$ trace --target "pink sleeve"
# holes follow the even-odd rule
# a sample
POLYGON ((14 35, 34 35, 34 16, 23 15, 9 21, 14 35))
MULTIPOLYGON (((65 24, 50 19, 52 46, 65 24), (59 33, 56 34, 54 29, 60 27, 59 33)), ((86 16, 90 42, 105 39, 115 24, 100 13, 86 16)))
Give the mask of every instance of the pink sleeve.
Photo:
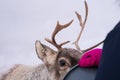
POLYGON ((80 67, 98 67, 100 60, 102 52, 102 49, 96 48, 98 49, 94 49, 87 52, 83 54, 83 55, 79 61, 78 63, 80 67))

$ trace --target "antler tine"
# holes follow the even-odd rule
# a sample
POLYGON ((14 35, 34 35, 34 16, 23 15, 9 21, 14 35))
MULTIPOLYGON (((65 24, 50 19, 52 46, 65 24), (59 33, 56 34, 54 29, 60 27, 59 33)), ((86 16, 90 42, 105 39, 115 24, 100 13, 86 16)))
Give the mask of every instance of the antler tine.
POLYGON ((66 41, 60 44, 57 44, 55 38, 56 34, 65 28, 67 28, 73 21, 72 19, 70 22, 64 25, 62 25, 58 22, 60 21, 57 21, 57 24, 55 29, 52 35, 52 40, 45 38, 45 40, 53 45, 59 50, 61 50, 63 45, 64 45, 70 42, 71 41, 66 41))
POLYGON ((83 23, 82 18, 80 14, 76 12, 75 12, 79 21, 81 28, 81 30, 76 41, 74 43, 77 49, 82 53, 83 53, 78 44, 79 41, 83 31, 85 26, 86 20, 87 22, 88 12, 88 6, 86 1, 84 1, 85 5, 86 14, 85 15, 85 19, 83 23))
POLYGON ((83 52, 83 53, 88 51, 98 46, 103 43, 104 43, 104 40, 100 42, 87 49, 81 51, 83 52))
POLYGON ((84 23, 83 24, 85 25, 87 20, 88 14, 88 6, 86 1, 84 1, 85 5, 86 12, 85 17, 84 23))
POLYGON ((84 50, 81 50, 78 44, 79 41, 85 26, 87 20, 88 14, 88 6, 86 1, 84 1, 85 5, 86 14, 85 15, 85 19, 83 23, 81 15, 76 12, 75 12, 80 23, 81 29, 81 30, 76 41, 74 43, 77 49, 82 53, 83 53, 92 49, 98 46, 104 42, 104 40, 100 42, 89 48, 84 50))

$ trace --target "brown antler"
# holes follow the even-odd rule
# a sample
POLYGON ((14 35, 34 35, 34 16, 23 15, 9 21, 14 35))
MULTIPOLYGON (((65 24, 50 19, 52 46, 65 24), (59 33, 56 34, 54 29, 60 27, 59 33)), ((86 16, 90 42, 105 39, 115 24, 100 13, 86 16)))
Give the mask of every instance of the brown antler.
POLYGON ((47 38, 45 38, 45 40, 53 45, 59 50, 61 50, 63 45, 64 45, 70 42, 71 41, 62 42, 64 43, 58 44, 56 42, 55 37, 57 33, 65 28, 67 28, 73 21, 72 19, 70 22, 64 25, 59 24, 58 20, 57 23, 57 24, 55 29, 52 35, 52 40, 51 40, 47 38))
POLYGON ((87 20, 88 14, 88 6, 86 1, 84 1, 85 5, 85 9, 86 13, 85 16, 85 20, 83 22, 82 19, 81 15, 76 12, 75 12, 79 21, 81 28, 81 30, 76 41, 74 43, 77 49, 78 50, 82 53, 83 53, 98 46, 102 43, 104 42, 104 40, 97 44, 87 49, 83 50, 81 50, 78 44, 79 41, 85 26, 87 20))
POLYGON ((84 1, 85 5, 86 12, 85 17, 85 19, 83 23, 81 15, 76 12, 75 12, 79 21, 81 28, 81 30, 76 41, 74 43, 77 49, 82 53, 83 53, 78 44, 79 41, 82 33, 84 29, 86 21, 87 21, 88 11, 88 6, 86 2, 87 1, 84 1))

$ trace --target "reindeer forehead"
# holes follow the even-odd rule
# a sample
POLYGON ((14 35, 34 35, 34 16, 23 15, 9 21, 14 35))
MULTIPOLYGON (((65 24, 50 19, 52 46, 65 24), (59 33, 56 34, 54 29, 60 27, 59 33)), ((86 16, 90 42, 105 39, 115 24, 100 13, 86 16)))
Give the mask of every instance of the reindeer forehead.
POLYGON ((71 57, 77 59, 79 59, 81 55, 82 54, 78 51, 74 49, 70 48, 66 48, 64 49, 59 52, 58 53, 58 57, 67 57, 65 58, 71 57))

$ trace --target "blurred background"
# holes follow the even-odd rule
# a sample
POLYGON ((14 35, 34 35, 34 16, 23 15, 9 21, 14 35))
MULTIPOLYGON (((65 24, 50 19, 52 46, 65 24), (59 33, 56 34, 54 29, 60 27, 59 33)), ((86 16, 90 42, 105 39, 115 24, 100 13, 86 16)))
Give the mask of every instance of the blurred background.
MULTIPOLYGON (((36 65, 41 63, 41 60, 39 60, 36 54, 35 49, 35 40, 39 40, 44 44, 56 50, 56 48, 44 40, 45 37, 50 38, 58 20, 61 24, 64 24, 68 22, 73 19, 74 19, 74 21, 70 27, 63 30, 59 33, 56 37, 58 43, 68 40, 72 42, 64 46, 65 47, 75 48, 76 47, 72 44, 76 39, 80 30, 80 28, 78 20, 75 14, 75 10, 76 11, 82 15, 83 19, 84 19, 85 12, 84 5, 84 0, 0 0, 0 73, 4 72, 15 64, 19 64, 36 65)), ((87 0, 88 5, 89 9, 88 18, 85 29, 81 37, 79 44, 81 48, 81 49, 85 49, 103 40, 106 36, 109 31, 114 28, 114 27, 120 20, 120 4, 116 1, 118 0, 87 0)), ((102 48, 102 45, 98 47, 102 48)))

